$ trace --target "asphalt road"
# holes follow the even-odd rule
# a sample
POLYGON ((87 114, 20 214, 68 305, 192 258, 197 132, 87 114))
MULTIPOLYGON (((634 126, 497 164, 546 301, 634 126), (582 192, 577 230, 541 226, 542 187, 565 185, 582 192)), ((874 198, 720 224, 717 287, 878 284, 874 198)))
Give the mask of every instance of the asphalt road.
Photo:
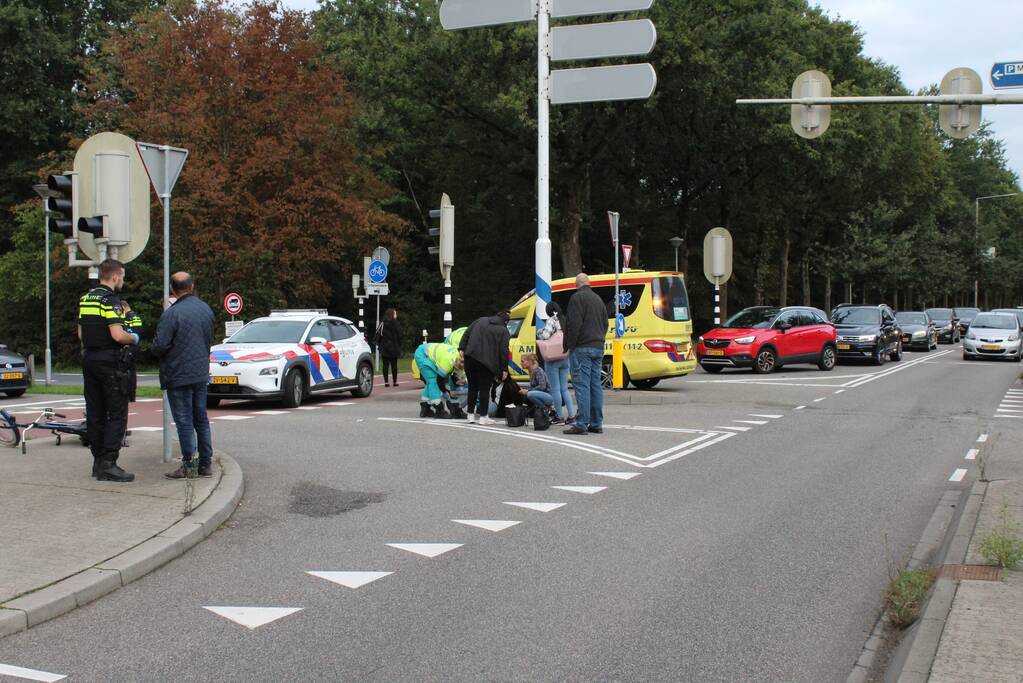
MULTIPOLYGON (((306 410, 259 412, 273 407, 237 403, 215 413, 215 443, 240 461, 246 476, 246 499, 227 525, 181 559, 85 608, 0 642, 0 663, 62 674, 75 681, 410 680, 844 681, 879 613, 889 562, 904 563, 945 489, 969 487, 976 467, 963 456, 988 430, 1017 428, 1017 412, 995 411, 1022 368, 1017 364, 962 363, 957 349, 943 348, 881 367, 841 366, 831 373, 795 367, 763 379, 746 373, 697 374, 650 391, 680 402, 657 405, 607 405, 605 435, 583 437, 418 420, 415 400, 391 394, 373 400, 317 399, 306 410), (207 607, 300 608, 253 630, 207 607), (393 572, 355 589, 314 576, 310 572, 393 572), (459 544, 431 558, 386 544, 459 544), (519 523, 497 532, 451 520, 499 520, 519 523), (565 504, 547 513, 508 502, 565 504), (567 490, 557 486, 606 488, 567 490)), ((158 402, 133 419, 153 420, 158 402)), ((350 583, 372 577, 342 575, 350 583)))

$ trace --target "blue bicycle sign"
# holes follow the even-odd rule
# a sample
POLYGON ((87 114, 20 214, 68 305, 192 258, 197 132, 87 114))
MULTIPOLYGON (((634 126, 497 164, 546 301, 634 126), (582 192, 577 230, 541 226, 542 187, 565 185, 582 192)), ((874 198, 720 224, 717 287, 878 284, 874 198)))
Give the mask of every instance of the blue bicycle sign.
POLYGON ((387 280, 388 268, 386 264, 379 260, 376 260, 370 263, 368 273, 370 281, 377 284, 385 282, 387 280))

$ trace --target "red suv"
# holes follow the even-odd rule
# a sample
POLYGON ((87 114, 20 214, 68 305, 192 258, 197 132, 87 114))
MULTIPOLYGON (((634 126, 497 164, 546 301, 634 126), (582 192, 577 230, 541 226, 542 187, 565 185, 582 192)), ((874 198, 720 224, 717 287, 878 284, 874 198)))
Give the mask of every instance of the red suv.
POLYGON ((761 306, 748 308, 733 316, 720 327, 712 330, 698 339, 697 354, 699 363, 707 372, 716 373, 725 368, 738 367, 751 367, 755 373, 767 374, 782 366, 797 363, 811 363, 826 371, 832 370, 836 364, 837 331, 821 310, 808 307, 790 307, 782 308, 761 306))

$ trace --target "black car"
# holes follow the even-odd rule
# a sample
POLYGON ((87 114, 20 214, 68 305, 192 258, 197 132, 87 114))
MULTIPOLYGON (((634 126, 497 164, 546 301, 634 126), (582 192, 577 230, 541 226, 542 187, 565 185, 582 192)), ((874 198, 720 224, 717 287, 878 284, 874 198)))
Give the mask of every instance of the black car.
POLYGON ((902 342, 904 348, 929 351, 938 347, 938 335, 937 328, 926 312, 901 311, 896 314, 896 319, 902 331, 902 342))
POLYGON ((938 330, 938 337, 940 342, 952 344, 959 343, 961 339, 961 331, 959 325, 959 317, 955 308, 930 308, 925 311, 934 323, 938 330))
POLYGON ((956 313, 959 321, 959 326, 960 336, 964 335, 969 326, 981 311, 979 308, 967 307, 961 307, 956 309, 956 313))
POLYGON ((838 332, 838 360, 870 360, 880 366, 888 360, 901 361, 903 349, 902 331, 891 308, 883 305, 841 305, 832 310, 831 320, 838 332))
POLYGON ((0 392, 11 398, 21 397, 31 385, 31 379, 25 358, 11 351, 4 345, 0 344, 0 392))

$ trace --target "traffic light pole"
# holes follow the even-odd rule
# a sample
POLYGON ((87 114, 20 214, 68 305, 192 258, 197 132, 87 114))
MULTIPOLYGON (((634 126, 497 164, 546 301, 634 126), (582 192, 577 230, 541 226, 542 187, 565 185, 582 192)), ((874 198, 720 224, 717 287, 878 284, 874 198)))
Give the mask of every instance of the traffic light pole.
POLYGON ((43 198, 45 246, 45 315, 46 319, 45 328, 45 382, 48 387, 52 383, 51 336, 51 309, 50 259, 49 216, 48 200, 43 198))
MULTIPOLYGON (((171 195, 168 191, 161 194, 163 213, 163 306, 165 311, 170 305, 170 211, 171 195)), ((172 423, 168 392, 163 390, 163 463, 169 463, 172 459, 172 448, 171 429, 172 423)), ((170 154, 168 150, 163 150, 163 159, 166 177, 170 177, 170 154)))
POLYGON ((453 321, 451 306, 452 305, 451 290, 452 286, 450 278, 450 274, 448 271, 444 280, 444 338, 446 339, 452 334, 452 319, 453 321))
POLYGON ((550 302, 552 294, 551 283, 552 279, 551 244, 549 233, 550 138, 550 15, 552 0, 539 0, 537 8, 538 40, 538 96, 537 100, 538 152, 537 186, 538 190, 538 213, 537 217, 538 233, 535 249, 535 285, 536 304, 535 309, 536 327, 540 328, 546 318, 546 305, 550 302))

